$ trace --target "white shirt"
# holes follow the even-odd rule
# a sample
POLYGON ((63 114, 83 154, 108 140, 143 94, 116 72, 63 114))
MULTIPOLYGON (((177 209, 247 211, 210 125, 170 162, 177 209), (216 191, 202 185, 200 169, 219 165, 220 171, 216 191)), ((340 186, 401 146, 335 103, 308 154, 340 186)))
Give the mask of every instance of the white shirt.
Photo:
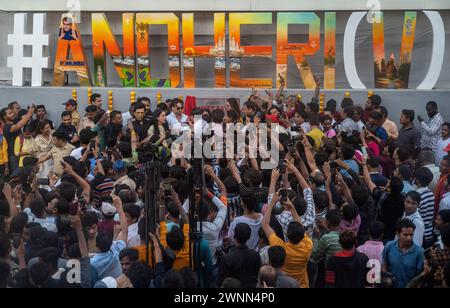
POLYGON ((128 226, 128 234, 127 247, 132 247, 141 245, 140 244, 140 237, 138 233, 138 222, 135 223, 128 226))
POLYGON ((224 133, 223 132, 223 126, 222 124, 214 123, 212 125, 212 131, 214 131, 214 135, 218 137, 219 138, 223 138, 224 133))
POLYGON ((54 218, 49 217, 44 219, 38 218, 32 213, 30 208, 25 208, 24 211, 28 216, 28 223, 33 222, 38 223, 44 228, 51 232, 57 232, 57 229, 54 218))
MULTIPOLYGON (((217 263, 216 251, 219 244, 218 240, 220 232, 225 222, 227 214, 227 207, 219 198, 215 197, 211 200, 218 208, 218 213, 214 221, 208 222, 210 221, 204 221, 202 225, 203 234, 203 238, 207 241, 209 246, 212 258, 213 264, 217 263)), ((189 213, 189 199, 187 199, 183 205, 183 208, 186 213, 189 213)), ((200 222, 198 222, 198 226, 200 227, 200 222)))
POLYGON ((414 233, 414 237, 413 242, 417 245, 421 247, 422 247, 424 237, 425 229, 424 223, 422 218, 418 210, 416 212, 408 216, 405 212, 403 218, 406 218, 410 220, 415 224, 416 228, 414 233))
POLYGON ((261 216, 257 219, 251 219, 245 216, 241 216, 234 219, 230 226, 229 232, 228 233, 228 237, 234 239, 234 234, 235 228, 238 224, 243 223, 247 224, 251 229, 251 234, 250 238, 246 243, 249 249, 252 249, 258 252, 259 250, 259 230, 261 226, 263 218, 263 215, 259 214, 261 216))
POLYGON ((364 130, 365 126, 365 124, 360 120, 357 122, 356 123, 359 129, 359 132, 362 132, 364 130))
POLYGON ((194 132, 195 136, 199 136, 199 137, 203 135, 204 134, 206 134, 208 126, 208 123, 202 119, 203 120, 198 120, 198 121, 194 123, 194 132))
POLYGON ((444 140, 441 138, 439 138, 437 142, 435 156, 435 162, 436 166, 439 166, 441 161, 447 154, 448 153, 443 150, 450 144, 450 138, 448 138, 445 140, 444 140))
POLYGON ((122 114, 122 124, 124 128, 127 127, 128 123, 129 120, 132 119, 132 114, 131 116, 130 112, 127 112, 122 114))
POLYGON ((176 135, 181 133, 184 129, 189 129, 189 125, 185 124, 188 120, 188 119, 187 115, 183 114, 182 113, 181 120, 180 122, 174 114, 173 112, 166 117, 166 120, 171 130, 172 134, 176 135))
POLYGON ((80 160, 82 157, 82 152, 84 149, 83 147, 79 147, 75 149, 71 152, 70 156, 75 158, 76 160, 80 160))
POLYGON ((450 210, 450 193, 446 192, 440 202, 439 207, 439 211, 446 209, 450 210))
POLYGON ((432 164, 428 164, 428 165, 423 166, 427 168, 432 172, 433 176, 433 179, 428 186, 429 189, 434 193, 438 182, 441 174, 439 168, 432 164))

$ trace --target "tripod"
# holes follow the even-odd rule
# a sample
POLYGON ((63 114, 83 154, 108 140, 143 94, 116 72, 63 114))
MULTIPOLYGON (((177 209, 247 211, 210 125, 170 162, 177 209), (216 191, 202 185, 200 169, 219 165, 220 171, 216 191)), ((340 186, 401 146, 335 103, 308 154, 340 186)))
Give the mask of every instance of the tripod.
MULTIPOLYGON (((156 234, 157 216, 158 218, 157 207, 157 195, 160 183, 160 171, 161 167, 160 162, 154 159, 145 162, 145 196, 144 209, 146 232, 146 263, 149 264, 149 244, 150 240, 149 236, 149 232, 156 234)), ((154 272, 155 265, 154 252, 153 254, 154 248, 152 244, 152 268, 154 272)))
POLYGON ((199 288, 202 280, 202 253, 203 225, 203 221, 199 219, 198 210, 196 206, 196 199, 195 201, 196 194, 200 193, 200 197, 199 204, 201 204, 203 200, 203 195, 206 189, 205 179, 203 169, 204 162, 203 159, 194 159, 193 166, 189 172, 189 187, 193 188, 190 194, 189 201, 189 216, 190 230, 189 253, 190 267, 197 273, 199 288))

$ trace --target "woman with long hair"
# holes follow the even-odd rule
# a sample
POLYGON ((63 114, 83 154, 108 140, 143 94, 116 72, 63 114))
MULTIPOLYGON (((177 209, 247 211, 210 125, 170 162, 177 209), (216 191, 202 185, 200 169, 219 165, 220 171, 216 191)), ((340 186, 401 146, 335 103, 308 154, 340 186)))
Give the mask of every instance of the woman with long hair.
POLYGON ((170 130, 167 122, 166 121, 166 113, 158 108, 153 114, 153 123, 148 131, 148 136, 150 136, 150 142, 158 147, 158 151, 157 155, 160 159, 164 160, 170 156, 170 143, 168 139, 170 135, 170 130))
POLYGON ((236 118, 237 116, 239 120, 242 124, 242 117, 240 107, 238 102, 236 98, 228 98, 226 101, 224 108, 225 112, 232 111, 235 115, 236 118))
MULTIPOLYGON (((51 125, 48 120, 44 120, 39 122, 37 128, 37 135, 35 139, 37 147, 37 153, 35 157, 40 158, 48 154, 53 146, 54 146, 53 142, 51 125)), ((38 174, 38 178, 48 178, 49 174, 54 168, 53 160, 51 159, 46 161, 40 166, 40 170, 38 174)))

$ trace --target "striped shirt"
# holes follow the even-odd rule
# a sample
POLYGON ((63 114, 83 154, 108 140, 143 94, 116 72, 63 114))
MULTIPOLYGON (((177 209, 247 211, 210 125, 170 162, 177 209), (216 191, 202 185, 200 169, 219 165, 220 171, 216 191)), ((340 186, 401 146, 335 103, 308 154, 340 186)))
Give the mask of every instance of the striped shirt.
POLYGON ((419 122, 423 129, 423 133, 421 141, 421 145, 422 149, 428 148, 435 152, 437 143, 440 138, 441 134, 441 128, 444 121, 441 115, 438 113, 426 121, 419 122))
POLYGON ((114 189, 114 182, 115 181, 110 178, 104 178, 103 181, 98 180, 98 182, 94 184, 93 191, 94 206, 96 207, 100 207, 102 203, 102 197, 106 197, 110 196, 114 189))
POLYGON ((424 187, 422 188, 418 188, 417 191, 421 196, 421 200, 419 208, 419 212, 424 222, 425 230, 425 240, 427 241, 433 239, 434 219, 434 201, 435 203, 434 195, 428 187, 424 187))
POLYGON ((333 256, 338 252, 342 250, 341 246, 339 242, 339 231, 332 231, 322 236, 319 240, 315 239, 313 240, 314 244, 312 253, 311 258, 315 260, 315 261, 319 261, 320 259, 325 258, 326 263, 330 257, 333 256))

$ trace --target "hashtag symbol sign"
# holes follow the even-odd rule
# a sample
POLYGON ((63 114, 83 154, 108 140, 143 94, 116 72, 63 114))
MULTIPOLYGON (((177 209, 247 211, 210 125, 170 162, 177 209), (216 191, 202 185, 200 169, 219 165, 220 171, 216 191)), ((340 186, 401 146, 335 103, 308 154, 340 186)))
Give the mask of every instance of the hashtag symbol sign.
POLYGON ((49 35, 44 33, 44 27, 46 16, 46 14, 33 14, 33 34, 25 34, 25 29, 27 22, 27 13, 17 13, 14 17, 14 33, 8 35, 8 45, 13 45, 13 56, 7 58, 7 66, 13 69, 13 78, 12 82, 13 86, 24 86, 23 73, 23 68, 31 68, 32 76, 31 86, 42 86, 42 69, 49 67, 49 58, 43 56, 43 48, 49 45, 49 35), (32 57, 24 57, 24 46, 32 46, 32 57))

